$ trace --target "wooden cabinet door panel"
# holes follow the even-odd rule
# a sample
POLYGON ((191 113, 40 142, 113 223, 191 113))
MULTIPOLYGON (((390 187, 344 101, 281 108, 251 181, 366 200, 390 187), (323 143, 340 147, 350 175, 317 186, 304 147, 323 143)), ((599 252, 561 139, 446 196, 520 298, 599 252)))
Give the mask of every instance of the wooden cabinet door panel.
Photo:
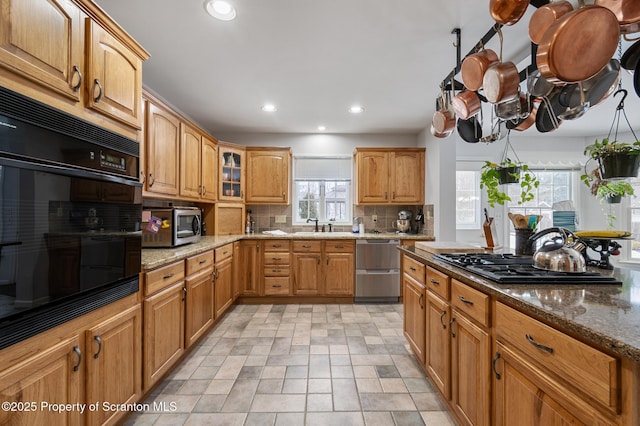
POLYGON ((180 163, 180 196, 194 198, 199 198, 201 190, 200 189, 201 142, 202 137, 200 133, 182 122, 181 125, 180 163))
POLYGON ((146 167, 145 188, 147 192, 165 195, 178 195, 180 132, 180 119, 163 108, 147 101, 146 126, 146 153, 145 157, 146 167))
POLYGON ((214 318, 214 296, 213 269, 209 268, 202 271, 189 277, 185 280, 186 296, 186 301, 185 310, 186 314, 185 327, 185 348, 189 348, 201 335, 205 333, 213 322, 214 318))
MULTIPOLYGON (((112 404, 127 404, 137 402, 141 395, 141 321, 140 305, 137 305, 93 327, 85 332, 85 341, 87 365, 87 371, 86 394, 88 403, 99 403, 108 402, 112 404)), ((88 420, 87 424, 93 425, 114 422, 127 412, 120 411, 106 411, 101 409, 94 411, 89 410, 87 414, 88 420)))
POLYGON ((473 323, 453 308, 452 314, 453 322, 450 326, 452 350, 452 392, 451 399, 454 410, 464 424, 479 426, 488 426, 490 418, 490 341, 488 333, 473 323))
POLYGON ((354 292, 354 276, 355 270, 353 253, 325 253, 325 288, 324 292, 326 295, 347 296, 353 296, 354 292))
POLYGON ((260 242, 256 240, 242 240, 240 243, 240 250, 241 254, 239 258, 241 265, 240 269, 241 275, 240 294, 247 296, 256 296, 260 295, 260 280, 262 272, 260 249, 260 242))
POLYGON ((403 274, 403 294, 404 316, 404 334, 416 356, 423 365, 425 358, 425 287, 406 274, 403 274))
POLYGON ((319 287, 321 276, 321 253, 293 253, 293 289, 295 295, 317 295, 321 292, 319 287))
POLYGON ((0 66, 6 68, 74 101, 79 101, 81 94, 80 88, 83 65, 83 37, 81 27, 82 23, 80 9, 69 0, 1 0, 0 5, 2 12, 0 16, 0 66))
POLYGON ((384 152, 359 152, 356 154, 357 168, 357 185, 358 203, 388 203, 389 199, 389 168, 388 153, 384 152))
POLYGON ((232 276, 233 258, 228 258, 219 263, 216 263, 215 297, 215 312, 216 318, 220 317, 229 307, 233 303, 232 284, 232 276))
POLYGON ((246 203, 288 204, 289 186, 289 169, 290 155, 288 151, 247 151, 247 192, 246 203))
POLYGON ((421 203, 424 198, 424 152, 411 152, 395 151, 390 153, 389 157, 390 165, 389 190, 391 191, 390 198, 391 202, 400 204, 405 203, 414 204, 421 203))
POLYGON ((52 404, 72 404, 84 401, 80 391, 84 368, 84 360, 80 360, 81 348, 79 335, 64 340, 24 361, 12 366, 0 373, 0 399, 4 402, 36 403, 35 407, 30 405, 24 409, 15 411, 4 409, 0 411, 0 425, 78 425, 82 424, 82 418, 79 411, 75 410, 58 413, 41 409, 40 403, 45 402, 52 404))
POLYGON ((451 383, 450 379, 451 369, 451 342, 449 329, 450 325, 451 311, 450 305, 430 291, 427 290, 425 358, 425 366, 432 380, 446 399, 450 399, 451 383))
POLYGON ((218 158, 217 145, 215 141, 205 136, 202 137, 201 174, 201 198, 206 200, 215 201, 217 198, 217 171, 218 158))
POLYGON ((143 304, 144 308, 144 340, 143 344, 144 360, 143 368, 144 384, 144 389, 147 390, 171 368, 184 353, 184 282, 180 281, 165 290, 146 299, 143 304))
POLYGON ((141 128, 142 60, 99 25, 87 17, 85 23, 88 34, 86 48, 88 52, 87 76, 86 80, 88 89, 87 106, 107 116, 129 125, 137 130, 141 128))

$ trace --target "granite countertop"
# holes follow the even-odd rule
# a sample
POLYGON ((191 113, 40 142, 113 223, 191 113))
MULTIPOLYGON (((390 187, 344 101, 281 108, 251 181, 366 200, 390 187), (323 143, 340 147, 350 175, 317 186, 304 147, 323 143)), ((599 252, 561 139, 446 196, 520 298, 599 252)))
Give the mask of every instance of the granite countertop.
POLYGON ((432 241, 436 239, 432 236, 419 234, 375 233, 356 234, 348 232, 308 232, 310 233, 270 234, 261 233, 251 234, 245 234, 221 236, 207 236, 203 237, 197 242, 173 248, 144 248, 142 251, 142 271, 154 269, 163 265, 176 261, 243 239, 286 239, 297 240, 320 239, 347 239, 351 240, 364 239, 394 239, 411 240, 432 241))
POLYGON ((607 348, 617 354, 640 362, 640 271, 622 267, 615 267, 614 271, 596 270, 603 274, 610 273, 622 282, 622 286, 618 285, 580 285, 564 284, 558 285, 500 284, 433 258, 431 253, 408 246, 400 246, 400 250, 420 259, 430 266, 446 273, 452 277, 493 296, 498 300, 506 303, 559 328, 564 331, 592 342, 597 346, 607 348))

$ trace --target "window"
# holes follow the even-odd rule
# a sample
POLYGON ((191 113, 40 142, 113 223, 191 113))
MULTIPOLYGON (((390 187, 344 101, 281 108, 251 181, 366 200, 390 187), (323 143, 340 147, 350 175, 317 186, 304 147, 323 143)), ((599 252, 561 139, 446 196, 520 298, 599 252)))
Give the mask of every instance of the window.
MULTIPOLYGON (((508 211, 515 214, 518 213, 526 215, 534 214, 544 216, 537 228, 539 230, 553 226, 553 207, 554 203, 568 200, 575 201, 575 181, 577 178, 577 172, 570 170, 532 170, 535 174, 540 182, 539 187, 534 191, 535 196, 533 200, 522 205, 516 204, 520 194, 520 187, 516 184, 509 185, 507 193, 513 201, 508 203, 508 211)), ((508 221, 510 247, 515 247, 515 231, 512 224, 508 221)))
POLYGON ((351 178, 351 167, 352 161, 351 157, 294 157, 294 166, 294 223, 306 223, 308 219, 313 219, 317 218, 322 222, 334 221, 335 223, 348 224, 352 223, 351 178))
MULTIPOLYGON (((626 222, 631 224, 630 230, 632 233, 633 240, 631 241, 628 259, 629 260, 640 262, 640 198, 637 196, 640 195, 640 179, 636 178, 634 179, 630 179, 629 182, 634 189, 635 196, 629 197, 629 212, 630 222, 626 222)), ((621 229, 628 229, 624 226, 620 226, 621 229)))
POLYGON ((480 175, 480 171, 456 171, 456 229, 479 229, 481 225, 480 222, 480 185, 479 181, 480 175))

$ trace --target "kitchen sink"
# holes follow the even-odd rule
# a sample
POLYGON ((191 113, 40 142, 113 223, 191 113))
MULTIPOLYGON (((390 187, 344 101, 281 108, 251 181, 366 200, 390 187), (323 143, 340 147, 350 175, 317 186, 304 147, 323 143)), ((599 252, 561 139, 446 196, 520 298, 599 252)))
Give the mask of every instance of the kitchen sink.
POLYGON ((340 236, 357 235, 350 232, 325 232, 303 231, 299 231, 294 233, 294 235, 299 235, 320 236, 340 236))

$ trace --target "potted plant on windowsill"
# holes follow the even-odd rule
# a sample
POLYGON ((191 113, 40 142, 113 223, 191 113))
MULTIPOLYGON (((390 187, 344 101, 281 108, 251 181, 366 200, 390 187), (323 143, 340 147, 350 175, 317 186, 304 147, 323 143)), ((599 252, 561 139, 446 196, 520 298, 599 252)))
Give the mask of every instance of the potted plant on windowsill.
POLYGON ((503 205, 508 201, 512 201, 510 196, 502 189, 500 185, 511 183, 519 183, 521 189, 518 204, 523 204, 534 199, 534 195, 533 190, 539 186, 539 182, 536 176, 529 169, 527 165, 520 162, 516 163, 507 158, 499 163, 488 161, 481 167, 480 188, 486 189, 488 204, 493 208, 497 204, 503 205))
POLYGON ((585 148, 584 154, 597 161, 602 180, 615 179, 620 179, 637 176, 640 165, 640 140, 632 143, 612 142, 605 138, 601 141, 597 140, 592 144, 585 148))

